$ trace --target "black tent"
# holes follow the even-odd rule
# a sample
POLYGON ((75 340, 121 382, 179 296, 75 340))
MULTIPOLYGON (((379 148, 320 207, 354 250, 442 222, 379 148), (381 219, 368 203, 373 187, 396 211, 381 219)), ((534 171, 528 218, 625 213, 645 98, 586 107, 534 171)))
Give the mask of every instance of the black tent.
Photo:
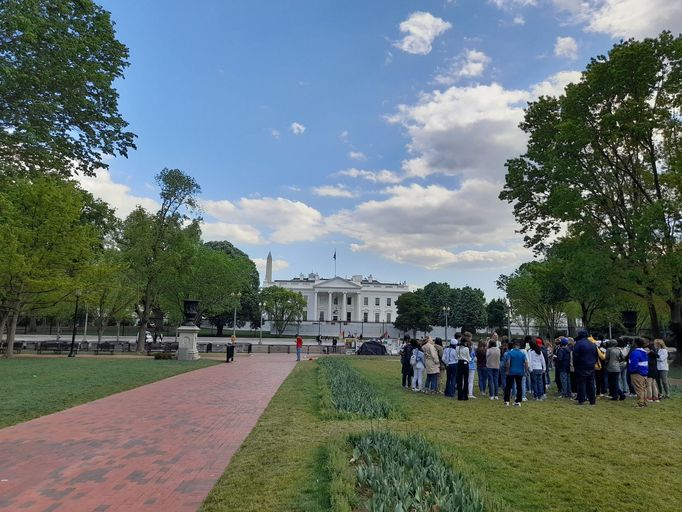
POLYGON ((387 355, 387 351, 384 345, 377 341, 367 341, 358 349, 357 354, 360 355, 387 355))

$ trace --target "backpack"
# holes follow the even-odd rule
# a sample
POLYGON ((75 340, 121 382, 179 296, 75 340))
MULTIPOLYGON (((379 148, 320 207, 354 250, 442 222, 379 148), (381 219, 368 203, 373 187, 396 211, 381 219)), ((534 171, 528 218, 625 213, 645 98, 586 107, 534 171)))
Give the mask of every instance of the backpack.
POLYGON ((413 350, 410 359, 410 364, 411 366, 415 366, 417 361, 416 358, 416 354, 417 350, 413 350))

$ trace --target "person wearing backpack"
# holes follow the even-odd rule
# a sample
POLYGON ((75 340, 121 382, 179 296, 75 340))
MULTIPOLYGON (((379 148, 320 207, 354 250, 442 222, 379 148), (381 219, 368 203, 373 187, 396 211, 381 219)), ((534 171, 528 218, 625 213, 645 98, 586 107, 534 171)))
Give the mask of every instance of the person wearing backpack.
POLYGON ((425 366, 425 361, 424 354, 421 349, 421 348, 415 340, 412 351, 411 357, 411 361, 413 369, 412 390, 416 392, 418 391, 422 391, 423 383, 423 373, 425 366))
POLYGON ((413 349, 409 335, 406 335, 404 339, 404 343, 400 350, 402 377, 402 388, 410 388, 413 375, 413 369, 411 362, 412 349, 413 349))

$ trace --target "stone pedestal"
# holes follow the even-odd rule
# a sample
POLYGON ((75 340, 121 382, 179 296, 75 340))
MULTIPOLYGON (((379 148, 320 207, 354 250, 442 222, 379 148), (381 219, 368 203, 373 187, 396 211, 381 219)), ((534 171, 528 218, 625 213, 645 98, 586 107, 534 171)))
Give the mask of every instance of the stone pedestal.
POLYGON ((178 345, 177 360, 196 360, 200 359, 199 353, 197 347, 197 340, 200 329, 194 325, 183 325, 178 328, 178 345))

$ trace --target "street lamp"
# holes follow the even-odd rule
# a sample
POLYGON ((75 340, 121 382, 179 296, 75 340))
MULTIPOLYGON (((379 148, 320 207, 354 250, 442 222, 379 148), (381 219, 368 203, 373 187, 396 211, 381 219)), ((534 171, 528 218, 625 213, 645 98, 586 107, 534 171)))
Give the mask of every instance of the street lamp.
POLYGON ((261 302, 258 303, 259 307, 259 325, 260 329, 259 340, 259 344, 262 344, 262 332, 263 316, 262 309, 265 304, 265 303, 261 301, 261 302))
POLYGON ((442 309, 443 313, 445 317, 445 339, 447 342, 448 338, 447 334, 448 328, 448 317, 451 310, 450 306, 443 306, 442 309))
POLYGON ((237 298, 234 306, 233 319, 233 336, 237 337, 236 336, 236 319, 237 307, 239 303, 241 295, 241 291, 236 293, 232 292, 231 295, 233 298, 237 298))
POLYGON ((74 349, 75 347, 75 343, 77 323, 77 317, 79 301, 81 294, 80 290, 76 290, 75 293, 76 299, 74 315, 73 326, 72 337, 70 351, 67 357, 75 357, 76 353, 74 349))

